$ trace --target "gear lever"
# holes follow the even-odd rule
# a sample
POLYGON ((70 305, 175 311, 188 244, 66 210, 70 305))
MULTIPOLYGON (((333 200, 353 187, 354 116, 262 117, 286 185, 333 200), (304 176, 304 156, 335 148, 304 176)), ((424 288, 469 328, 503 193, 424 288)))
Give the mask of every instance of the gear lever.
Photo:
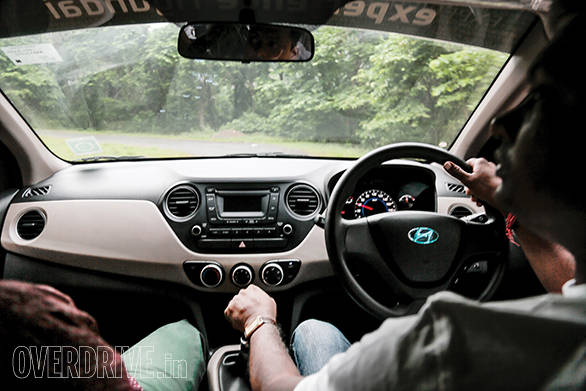
POLYGON ((238 356, 236 361, 239 371, 240 369, 248 381, 249 374, 248 372, 249 350, 249 344, 247 340, 241 337, 240 340, 240 348, 238 356))

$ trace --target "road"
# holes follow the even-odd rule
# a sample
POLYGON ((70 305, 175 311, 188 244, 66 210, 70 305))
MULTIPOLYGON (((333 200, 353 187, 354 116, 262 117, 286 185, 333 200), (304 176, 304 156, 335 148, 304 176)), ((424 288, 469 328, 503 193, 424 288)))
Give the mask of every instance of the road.
MULTIPOLYGON (((134 135, 122 134, 118 135, 113 133, 101 134, 98 132, 89 132, 87 136, 94 136, 100 144, 120 144, 138 147, 145 146, 177 151, 182 153, 186 156, 216 156, 240 153, 263 153, 278 152, 288 154, 304 154, 303 151, 288 147, 276 144, 253 143, 249 142, 243 143, 211 140, 207 141, 173 138, 156 137, 138 134, 134 135)), ((64 140, 84 137, 83 132, 58 130, 44 130, 39 132, 41 137, 44 135, 65 139, 64 140)))

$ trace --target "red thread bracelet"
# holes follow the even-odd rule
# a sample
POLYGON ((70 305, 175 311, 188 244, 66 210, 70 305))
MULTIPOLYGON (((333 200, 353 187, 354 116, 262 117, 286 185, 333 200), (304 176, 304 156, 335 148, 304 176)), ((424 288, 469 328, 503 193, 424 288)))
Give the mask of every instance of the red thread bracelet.
POLYGON ((505 234, 509 241, 518 247, 520 247, 520 245, 515 239, 514 229, 518 226, 518 222, 516 216, 510 213, 508 213, 508 214, 505 221, 506 222, 505 233, 505 234))

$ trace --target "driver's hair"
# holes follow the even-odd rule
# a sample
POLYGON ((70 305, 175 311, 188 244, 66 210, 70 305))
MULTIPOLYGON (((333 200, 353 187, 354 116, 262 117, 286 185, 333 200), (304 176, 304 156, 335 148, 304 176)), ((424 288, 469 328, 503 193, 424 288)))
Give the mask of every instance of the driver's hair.
POLYGON ((296 48, 295 47, 300 39, 301 35, 300 31, 299 31, 295 29, 291 29, 290 32, 290 42, 291 46, 290 49, 296 48))
POLYGON ((541 138, 545 140, 543 151, 545 161, 552 162, 548 167, 548 172, 542 173, 549 184, 553 184, 552 189, 560 199, 583 208, 583 196, 577 191, 570 191, 567 187, 568 176, 562 175, 565 170, 582 169, 584 148, 583 144, 576 141, 583 137, 585 127, 584 112, 586 112, 586 72, 583 61, 577 59, 578 52, 583 50, 583 42, 586 35, 586 15, 584 11, 584 2, 580 1, 582 5, 577 14, 570 22, 553 37, 552 42, 536 59, 529 71, 529 81, 532 85, 533 89, 542 90, 540 95, 542 119, 540 126, 541 138))

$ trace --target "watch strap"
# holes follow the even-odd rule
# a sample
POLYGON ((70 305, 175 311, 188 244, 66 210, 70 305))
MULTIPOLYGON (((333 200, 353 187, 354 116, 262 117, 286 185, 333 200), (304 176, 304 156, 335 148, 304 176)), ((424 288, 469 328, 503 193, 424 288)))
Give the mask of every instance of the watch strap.
POLYGON ((244 338, 245 340, 249 340, 253 333, 257 330, 263 325, 267 323, 271 324, 276 325, 276 321, 268 317, 257 316, 245 329, 244 332, 244 338))

